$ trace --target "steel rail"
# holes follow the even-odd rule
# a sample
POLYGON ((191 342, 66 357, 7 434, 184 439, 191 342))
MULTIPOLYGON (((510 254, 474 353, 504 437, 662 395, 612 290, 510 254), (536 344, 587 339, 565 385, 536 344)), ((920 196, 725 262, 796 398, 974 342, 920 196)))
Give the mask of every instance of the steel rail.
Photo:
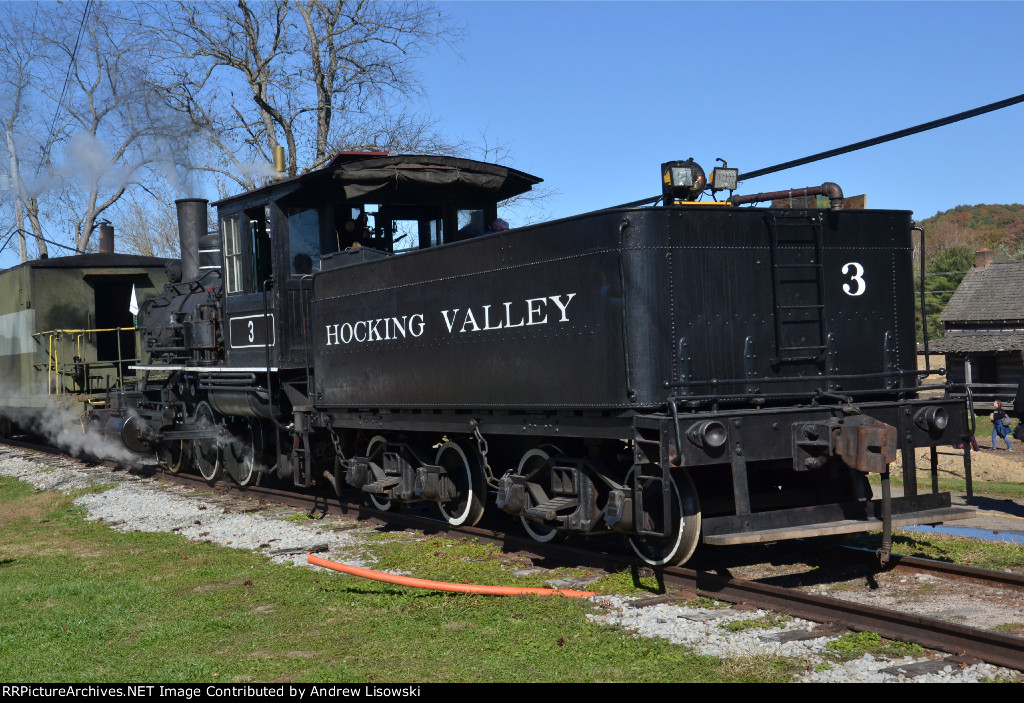
MULTIPOLYGON (((1024 574, 991 570, 925 558, 893 554, 887 567, 894 570, 931 574, 957 580, 966 580, 989 586, 1014 589, 1024 593, 1024 574)), ((877 567, 877 557, 872 550, 855 547, 844 547, 847 558, 856 558, 865 564, 874 563, 877 567)))
POLYGON ((875 632, 885 638, 913 642, 925 647, 957 655, 973 657, 992 664, 1017 669, 1024 669, 1024 639, 927 617, 888 610, 860 603, 815 595, 771 585, 725 577, 703 572, 680 570, 679 577, 692 582, 700 593, 731 602, 743 602, 821 623, 835 623, 854 630, 875 632))

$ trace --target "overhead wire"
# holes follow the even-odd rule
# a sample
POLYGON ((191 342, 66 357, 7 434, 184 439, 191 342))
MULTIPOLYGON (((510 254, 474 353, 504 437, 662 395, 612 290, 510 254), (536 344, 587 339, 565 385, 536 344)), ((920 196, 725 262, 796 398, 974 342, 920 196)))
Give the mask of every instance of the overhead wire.
MULTIPOLYGON (((77 248, 39 236, 31 235, 32 236, 54 246, 79 254, 87 253, 77 248)), ((27 237, 31 234, 27 231, 16 226, 7 233, 7 238, 2 246, 0 246, 0 254, 4 251, 12 239, 14 234, 20 231, 27 237)))
POLYGON ((0 245, 0 254, 4 251, 9 243, 13 237, 19 230, 18 226, 14 226, 7 232, 5 241, 4 241, 3 245, 0 245))
MULTIPOLYGON (((91 8, 92 0, 86 0, 86 1, 75 42, 71 55, 60 95, 50 127, 47 138, 42 147, 44 150, 46 144, 49 144, 54 135, 56 127, 56 122, 68 91, 70 80, 70 74, 76 62, 77 54, 80 45, 85 23, 91 8)), ((42 163, 41 159, 36 168, 37 175, 42 163)))
MULTIPOLYGON (((48 160, 46 153, 46 145, 50 143, 55 133, 57 119, 67 94, 70 81, 70 73, 76 62, 77 54, 80 45, 85 23, 91 8, 92 0, 86 0, 85 5, 66 73, 62 88, 50 126, 46 140, 40 145, 41 157, 37 163, 34 175, 38 176, 43 163, 48 160)), ((71 247, 45 238, 41 236, 34 237, 50 244, 78 254, 85 253, 76 247, 71 247)), ((5 250, 18 228, 16 227, 9 232, 7 237, 0 249, 0 254, 5 250)), ((33 26, 34 26, 37 14, 33 14, 33 26)), ((21 230, 26 236, 30 233, 21 230)), ((38 12, 38 4, 35 11, 38 12)))
POLYGON ((739 175, 738 181, 747 180, 783 170, 848 153, 933 129, 1024 102, 1024 93, 1017 96, 918 125, 823 152, 739 175))
MULTIPOLYGON (((743 181, 858 150, 902 138, 991 112, 1024 102, 1024 93, 1010 98, 911 127, 816 154, 738 175, 738 181, 743 181)), ((603 209, 612 209, 634 207, 652 204, 663 196, 658 195, 603 209)))

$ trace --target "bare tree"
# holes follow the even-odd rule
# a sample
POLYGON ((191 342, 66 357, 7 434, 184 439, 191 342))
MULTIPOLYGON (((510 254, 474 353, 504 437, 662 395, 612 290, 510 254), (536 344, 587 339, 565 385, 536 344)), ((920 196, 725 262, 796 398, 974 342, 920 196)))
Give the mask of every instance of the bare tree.
POLYGON ((396 114, 396 98, 419 95, 420 85, 413 63, 436 45, 453 45, 461 34, 432 3, 355 0, 276 0, 258 3, 238 0, 237 4, 180 2, 172 11, 158 5, 151 8, 163 18, 154 30, 177 59, 169 63, 161 80, 171 105, 204 129, 220 158, 207 167, 247 188, 255 186, 266 171, 274 146, 286 146, 288 174, 294 175, 322 166, 338 146, 368 146, 409 140, 387 130, 387 126, 406 128, 415 123, 428 148, 440 140, 430 121, 408 117, 389 122, 380 116, 396 114), (244 96, 231 86, 244 86, 244 96))
POLYGON ((382 105, 376 110, 369 110, 358 120, 351 121, 339 126, 329 142, 325 152, 328 157, 340 150, 367 151, 377 150, 393 153, 425 153, 455 156, 464 156, 476 149, 474 145, 462 139, 453 139, 442 133, 437 120, 419 113, 411 113, 405 109, 397 110, 388 109, 387 105, 382 105))
POLYGON ((83 19, 81 5, 61 5, 50 10, 51 27, 41 43, 47 52, 52 73, 40 88, 60 109, 66 123, 58 172, 63 178, 62 201, 67 208, 77 250, 86 251, 99 220, 131 188, 153 174, 149 167, 188 150, 188 137, 193 127, 170 112, 156 94, 149 76, 155 59, 151 48, 140 28, 140 17, 132 5, 95 3, 83 19))
POLYGON ((215 174, 215 185, 224 196, 231 184, 254 188, 270 177, 272 148, 286 145, 291 176, 319 168, 339 149, 467 155, 480 147, 445 137, 432 117, 403 107, 423 93, 414 63, 428 51, 456 43, 462 33, 432 3, 359 0, 288 0, 154 3, 146 5, 93 2, 2 6, 10 33, 0 51, 0 119, 5 125, 6 166, 19 186, 11 199, 18 230, 28 218, 42 254, 47 251, 42 229, 61 217, 70 234, 50 239, 72 239, 80 252, 88 250, 100 219, 113 219, 129 248, 142 253, 171 254, 176 244, 163 242, 164 216, 175 189, 183 195, 195 194, 186 181, 200 169, 215 174), (46 133, 28 135, 24 125, 46 125, 46 133), (40 217, 39 195, 43 194, 50 218, 40 217), (24 18, 30 14, 45 31, 34 31, 24 18), (45 178, 26 178, 26 171, 45 174, 45 178), (49 190, 40 190, 31 181, 47 182, 49 190))
POLYGON ((4 138, 3 142, 7 152, 7 167, 11 185, 12 201, 21 262, 27 261, 28 253, 25 218, 30 221, 38 255, 45 256, 48 252, 39 216, 38 193, 27 183, 23 168, 23 147, 34 140, 28 134, 26 125, 39 117, 38 112, 33 115, 28 114, 33 106, 29 101, 33 83, 32 64, 36 59, 36 55, 24 32, 12 30, 24 27, 23 23, 15 19, 12 6, 6 6, 0 16, 0 118, 3 122, 4 138))
POLYGON ((118 211, 120 216, 117 225, 117 234, 122 249, 143 255, 176 258, 180 256, 176 212, 173 195, 164 190, 147 189, 143 193, 129 192, 119 205, 118 211))

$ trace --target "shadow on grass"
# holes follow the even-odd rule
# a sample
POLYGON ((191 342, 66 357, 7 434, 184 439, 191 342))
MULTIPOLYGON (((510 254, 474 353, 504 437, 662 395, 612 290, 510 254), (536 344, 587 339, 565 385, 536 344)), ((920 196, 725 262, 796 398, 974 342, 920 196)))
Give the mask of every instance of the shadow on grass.
POLYGON ((1024 518, 1024 505, 1017 503, 1011 499, 1007 498, 992 498, 974 495, 974 505, 980 510, 996 510, 1007 515, 1024 518))

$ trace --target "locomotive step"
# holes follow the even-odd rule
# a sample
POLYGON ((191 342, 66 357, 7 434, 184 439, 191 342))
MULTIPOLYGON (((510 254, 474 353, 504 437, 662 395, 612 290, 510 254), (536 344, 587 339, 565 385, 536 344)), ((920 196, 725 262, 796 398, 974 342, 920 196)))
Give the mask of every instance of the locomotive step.
POLYGON ((542 520, 552 521, 556 519, 558 510, 576 507, 578 503, 575 498, 567 497, 557 497, 548 500, 526 511, 526 516, 542 520))
POLYGON ((385 493, 387 489, 391 488, 399 484, 402 478, 398 477, 389 477, 363 485, 361 489, 364 492, 375 494, 381 494, 385 493))
MULTIPOLYGON (((715 545, 730 545, 769 542, 789 539, 813 537, 878 530, 882 530, 882 520, 874 517, 864 519, 853 519, 731 533, 704 534, 704 543, 715 545)), ((904 515, 892 515, 892 526, 923 525, 932 525, 954 520, 968 519, 975 516, 975 509, 971 507, 947 507, 920 511, 904 515)), ((714 523, 713 519, 706 522, 714 523)))

